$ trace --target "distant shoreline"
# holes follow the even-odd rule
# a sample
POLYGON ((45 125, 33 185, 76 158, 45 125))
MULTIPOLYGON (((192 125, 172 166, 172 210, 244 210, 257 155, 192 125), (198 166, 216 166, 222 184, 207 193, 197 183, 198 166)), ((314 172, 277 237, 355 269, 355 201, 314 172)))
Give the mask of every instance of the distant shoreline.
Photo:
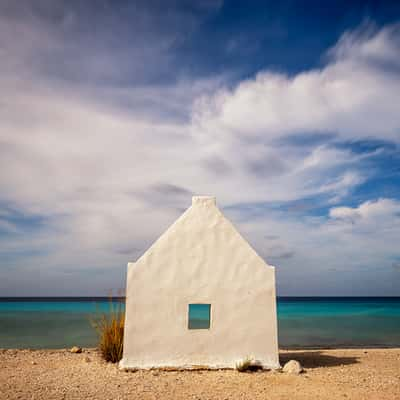
MULTIPOLYGON (((399 350, 400 353, 400 345, 394 346, 381 346, 379 345, 375 346, 371 345, 365 346, 351 346, 346 345, 342 346, 324 346, 326 347, 308 346, 279 347, 279 351, 287 352, 296 351, 328 351, 365 350, 365 351, 372 350, 399 350)), ((24 347, 12 348, 8 348, 0 347, 0 352, 13 351, 31 352, 42 351, 46 352, 69 351, 70 347, 57 347, 53 348, 49 347, 38 348, 24 347)), ((89 350, 97 351, 97 347, 93 346, 94 347, 84 347, 89 350)), ((76 344, 79 345, 79 343, 76 344)))

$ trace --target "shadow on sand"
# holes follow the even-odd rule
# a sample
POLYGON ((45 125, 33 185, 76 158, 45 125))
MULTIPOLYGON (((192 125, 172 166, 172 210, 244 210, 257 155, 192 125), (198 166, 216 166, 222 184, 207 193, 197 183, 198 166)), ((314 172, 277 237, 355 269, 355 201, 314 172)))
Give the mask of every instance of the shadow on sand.
POLYGON ((357 357, 353 357, 343 356, 343 357, 324 354, 322 351, 308 351, 306 352, 290 352, 280 353, 280 362, 282 366, 287 362, 292 359, 299 361, 304 368, 309 368, 328 367, 354 364, 359 362, 357 357))

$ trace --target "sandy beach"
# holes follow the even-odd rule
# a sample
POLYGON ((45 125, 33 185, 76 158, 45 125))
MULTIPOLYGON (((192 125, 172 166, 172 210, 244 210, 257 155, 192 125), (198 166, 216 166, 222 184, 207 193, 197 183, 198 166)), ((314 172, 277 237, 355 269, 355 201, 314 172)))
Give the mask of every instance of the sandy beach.
POLYGON ((348 349, 334 350, 280 351, 281 364, 290 359, 299 359, 306 371, 299 375, 290 375, 285 373, 268 371, 248 373, 240 373, 234 370, 216 371, 148 371, 126 372, 118 370, 116 365, 104 363, 95 349, 84 349, 81 354, 73 354, 66 350, 0 350, 0 399, 195 399, 356 399, 400 399, 400 349, 348 349))

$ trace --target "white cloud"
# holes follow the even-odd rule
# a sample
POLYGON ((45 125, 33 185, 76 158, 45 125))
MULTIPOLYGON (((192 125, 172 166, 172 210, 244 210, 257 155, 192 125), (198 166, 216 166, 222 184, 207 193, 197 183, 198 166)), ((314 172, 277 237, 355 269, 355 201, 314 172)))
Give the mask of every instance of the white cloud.
POLYGON ((231 136, 262 137, 266 140, 285 135, 308 132, 335 133, 346 139, 376 138, 400 141, 400 126, 398 94, 400 90, 399 70, 388 67, 400 64, 400 30, 398 25, 386 27, 377 32, 370 30, 345 34, 332 51, 333 57, 325 67, 304 72, 291 77, 282 74, 265 71, 258 74, 255 79, 246 80, 231 90, 223 89, 211 97, 200 99, 194 111, 194 120, 200 136, 207 132, 210 140, 226 135, 231 136))
POLYGON ((354 208, 350 207, 339 207, 331 208, 329 214, 331 218, 342 220, 350 220, 354 222, 358 220, 365 220, 369 221, 378 219, 382 220, 382 219, 399 217, 400 213, 400 202, 396 200, 382 198, 375 201, 367 201, 354 208))

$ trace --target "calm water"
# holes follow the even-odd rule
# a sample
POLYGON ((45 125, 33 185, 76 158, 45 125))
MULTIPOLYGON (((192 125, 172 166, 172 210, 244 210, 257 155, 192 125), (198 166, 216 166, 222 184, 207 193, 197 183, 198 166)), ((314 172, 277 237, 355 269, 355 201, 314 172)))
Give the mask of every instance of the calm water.
MULTIPOLYGON (((385 346, 400 347, 400 297, 396 298, 278 298, 279 339, 280 347, 348 347, 385 346)), ((78 345, 87 347, 96 345, 96 335, 90 324, 90 320, 96 314, 109 311, 109 300, 104 298, 24 299, 0 299, 0 348, 63 348, 78 345)))

